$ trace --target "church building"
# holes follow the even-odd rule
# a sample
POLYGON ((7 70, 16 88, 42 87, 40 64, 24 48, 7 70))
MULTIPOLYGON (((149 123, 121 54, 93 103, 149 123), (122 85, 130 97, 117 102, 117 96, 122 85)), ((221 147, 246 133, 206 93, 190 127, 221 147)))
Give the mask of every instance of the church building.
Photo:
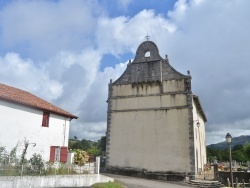
POLYGON ((110 81, 109 85, 107 121, 107 136, 106 167, 109 172, 114 173, 139 176, 150 178, 159 178, 169 180, 179 180, 183 179, 187 176, 192 176, 202 171, 206 162, 205 123, 207 120, 198 97, 192 93, 191 84, 191 77, 189 71, 187 75, 180 73, 171 66, 167 57, 163 58, 159 55, 158 48, 154 42, 150 41, 145 41, 138 46, 134 60, 129 62, 125 71, 115 82, 110 81))

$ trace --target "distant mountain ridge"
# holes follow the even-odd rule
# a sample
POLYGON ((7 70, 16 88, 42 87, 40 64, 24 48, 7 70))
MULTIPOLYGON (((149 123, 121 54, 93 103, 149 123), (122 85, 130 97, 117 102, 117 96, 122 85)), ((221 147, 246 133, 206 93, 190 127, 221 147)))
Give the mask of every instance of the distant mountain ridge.
MULTIPOLYGON (((248 142, 250 143, 250 135, 244 135, 237 137, 233 137, 232 140, 232 148, 236 145, 243 145, 248 142)), ((223 142, 222 142, 215 144, 208 145, 207 148, 211 148, 216 149, 223 150, 228 148, 228 145, 226 141, 225 141, 223 142)))

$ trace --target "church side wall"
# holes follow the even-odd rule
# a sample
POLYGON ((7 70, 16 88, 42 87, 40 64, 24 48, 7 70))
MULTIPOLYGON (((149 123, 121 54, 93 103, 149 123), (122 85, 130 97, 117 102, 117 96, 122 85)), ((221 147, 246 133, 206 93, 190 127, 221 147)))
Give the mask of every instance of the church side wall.
POLYGON ((204 169, 204 165, 207 163, 206 148, 205 129, 205 123, 203 119, 199 114, 196 107, 195 103, 193 101, 193 111, 194 127, 194 137, 195 153, 195 157, 196 161, 195 168, 196 174, 204 169), (197 125, 198 121, 200 123, 197 125))
POLYGON ((112 85, 112 95, 110 99, 112 104, 110 116, 111 120, 110 124, 109 159, 107 166, 122 168, 132 168, 145 169, 149 171, 160 171, 165 172, 169 171, 180 172, 190 172, 189 130, 189 110, 187 106, 187 94, 185 90, 185 80, 171 80, 163 82, 163 87, 157 83, 149 85, 143 84, 135 86, 129 85, 112 85))

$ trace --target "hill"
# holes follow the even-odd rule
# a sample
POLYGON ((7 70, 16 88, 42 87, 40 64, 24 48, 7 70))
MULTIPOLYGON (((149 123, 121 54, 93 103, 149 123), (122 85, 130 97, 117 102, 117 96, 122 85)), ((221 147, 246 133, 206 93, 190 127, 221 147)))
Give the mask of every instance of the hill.
MULTIPOLYGON (((237 137, 233 137, 232 140, 232 148, 236 145, 243 145, 248 142, 250 142, 250 135, 244 135, 237 137)), ((223 150, 228 148, 228 145, 225 140, 224 142, 222 142, 215 144, 208 145, 207 148, 210 148, 223 150)))

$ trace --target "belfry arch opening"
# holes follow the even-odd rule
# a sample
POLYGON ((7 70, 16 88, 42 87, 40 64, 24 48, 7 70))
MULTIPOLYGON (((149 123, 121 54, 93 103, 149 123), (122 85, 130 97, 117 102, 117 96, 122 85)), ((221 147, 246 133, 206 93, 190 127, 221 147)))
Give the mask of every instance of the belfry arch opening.
POLYGON ((145 57, 150 57, 150 51, 146 51, 145 53, 145 57))

